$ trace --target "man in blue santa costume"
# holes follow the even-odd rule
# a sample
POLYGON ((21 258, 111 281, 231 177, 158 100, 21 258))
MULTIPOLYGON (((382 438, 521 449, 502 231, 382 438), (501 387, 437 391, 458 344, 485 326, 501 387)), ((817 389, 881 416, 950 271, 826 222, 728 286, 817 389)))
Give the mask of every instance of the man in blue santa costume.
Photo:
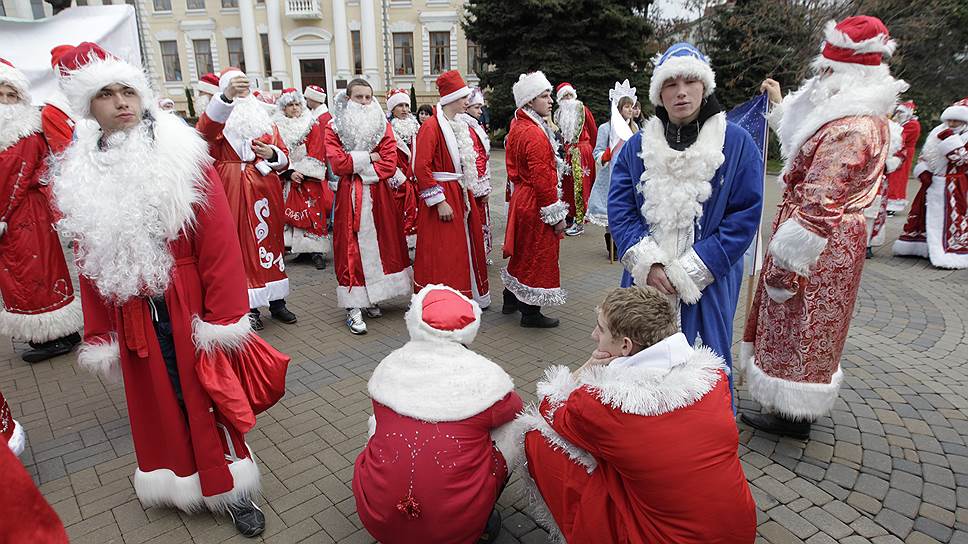
POLYGON ((761 155, 748 132, 727 120, 714 94, 715 78, 707 57, 689 43, 677 43, 657 59, 648 95, 657 112, 623 147, 613 165, 608 203, 609 225, 625 270, 621 285, 651 285, 668 297, 679 315, 679 326, 690 344, 702 343, 724 358, 730 368, 733 320, 743 275, 743 255, 755 235, 761 217, 763 172, 761 155))

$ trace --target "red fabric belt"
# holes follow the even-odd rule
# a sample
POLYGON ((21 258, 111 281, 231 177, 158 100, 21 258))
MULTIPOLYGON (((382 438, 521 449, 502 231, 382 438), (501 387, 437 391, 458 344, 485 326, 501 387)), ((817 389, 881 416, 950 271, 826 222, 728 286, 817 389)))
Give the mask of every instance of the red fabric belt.
POLYGON ((128 349, 137 353, 138 357, 144 359, 148 359, 148 349, 147 334, 145 328, 145 303, 142 298, 136 297, 124 303, 121 308, 125 340, 125 344, 128 349))
POLYGON ((354 175, 352 180, 353 202, 353 231, 356 233, 360 232, 361 224, 362 193, 364 188, 361 178, 354 175))

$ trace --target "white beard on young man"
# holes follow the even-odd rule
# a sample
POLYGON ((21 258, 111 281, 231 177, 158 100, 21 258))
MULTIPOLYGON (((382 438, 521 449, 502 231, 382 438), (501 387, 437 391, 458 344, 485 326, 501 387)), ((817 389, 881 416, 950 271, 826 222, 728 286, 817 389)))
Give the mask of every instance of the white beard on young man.
POLYGON ((384 113, 379 103, 374 100, 368 105, 363 105, 345 98, 342 94, 337 100, 333 115, 334 127, 345 149, 352 151, 373 151, 385 135, 387 121, 384 113))
POLYGON ((19 102, 15 104, 0 104, 0 151, 4 150, 29 135, 40 130, 41 126, 41 118, 40 111, 27 103, 19 102))
POLYGON ((272 118, 285 144, 290 150, 304 141, 316 120, 307 109, 303 109, 300 115, 296 117, 288 117, 284 112, 278 111, 272 118))
POLYGON ((244 98, 236 98, 234 107, 225 125, 223 132, 228 136, 240 139, 255 139, 267 134, 273 134, 273 122, 263 103, 253 96, 250 95, 244 98))
POLYGON ((409 147, 412 143, 414 137, 419 130, 420 125, 415 117, 410 114, 407 118, 401 118, 393 117, 390 122, 394 133, 398 140, 402 141, 409 147))

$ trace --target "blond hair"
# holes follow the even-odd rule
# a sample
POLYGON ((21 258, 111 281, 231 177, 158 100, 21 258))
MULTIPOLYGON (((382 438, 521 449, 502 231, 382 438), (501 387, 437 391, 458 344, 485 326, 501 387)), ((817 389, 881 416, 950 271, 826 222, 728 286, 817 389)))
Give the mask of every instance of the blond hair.
POLYGON ((653 287, 632 286, 627 288, 619 288, 610 292, 599 307, 605 323, 613 337, 619 338, 628 337, 639 350, 647 348, 676 333, 678 329, 675 322, 675 314, 671 305, 666 296, 653 287))

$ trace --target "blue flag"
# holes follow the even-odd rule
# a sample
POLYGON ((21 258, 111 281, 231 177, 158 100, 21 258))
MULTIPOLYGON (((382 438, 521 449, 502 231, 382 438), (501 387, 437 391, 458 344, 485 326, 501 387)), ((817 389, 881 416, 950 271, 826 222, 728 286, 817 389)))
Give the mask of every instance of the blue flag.
MULTIPOLYGON (((736 107, 727 113, 727 120, 737 124, 750 134, 760 153, 765 174, 768 147, 767 142, 768 135, 767 116, 769 101, 766 93, 762 93, 750 100, 736 107)), ((754 276, 762 267, 762 251, 760 230, 758 229, 755 238, 744 255, 744 266, 749 276, 754 276)))

